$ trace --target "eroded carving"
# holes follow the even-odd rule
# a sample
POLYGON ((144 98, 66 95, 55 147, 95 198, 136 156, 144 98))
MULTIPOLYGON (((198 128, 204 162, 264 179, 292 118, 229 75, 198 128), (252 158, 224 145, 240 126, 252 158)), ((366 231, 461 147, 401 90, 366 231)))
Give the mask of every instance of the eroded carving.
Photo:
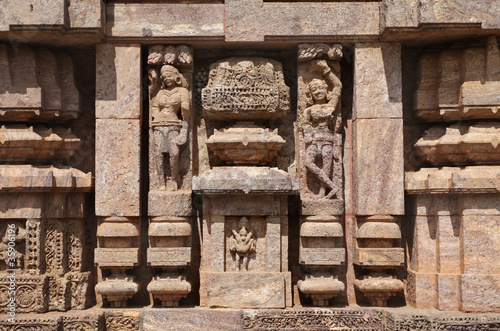
POLYGON ((248 219, 244 216, 240 221, 240 227, 239 231, 232 229, 233 236, 230 242, 230 251, 234 254, 235 258, 235 262, 237 266, 239 271, 248 271, 249 255, 256 251, 256 242, 253 237, 253 233, 247 230, 248 219))
POLYGON ((301 153, 302 161, 306 170, 304 177, 305 195, 328 199, 342 197, 342 171, 341 165, 342 159, 341 150, 342 138, 340 133, 341 125, 340 98, 342 86, 340 79, 340 66, 339 61, 342 56, 341 45, 330 46, 323 44, 301 44, 299 48, 299 102, 299 115, 304 147, 301 153))
POLYGON ((176 191, 191 183, 184 183, 185 177, 189 176, 189 150, 191 99, 189 83, 191 79, 190 74, 192 70, 192 50, 187 46, 169 46, 157 45, 151 47, 148 58, 149 72, 150 127, 150 150, 152 165, 151 170, 150 190, 176 191))
POLYGON ((244 120, 253 119, 273 118, 280 116, 285 112, 289 111, 289 89, 284 82, 282 66, 278 61, 262 58, 230 58, 213 63, 210 68, 208 85, 202 91, 202 102, 206 117, 244 120))

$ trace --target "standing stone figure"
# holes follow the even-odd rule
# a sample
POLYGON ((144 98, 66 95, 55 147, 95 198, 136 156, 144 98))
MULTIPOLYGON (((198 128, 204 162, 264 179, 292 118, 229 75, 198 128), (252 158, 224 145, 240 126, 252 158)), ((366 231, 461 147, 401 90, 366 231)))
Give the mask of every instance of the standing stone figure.
MULTIPOLYGON (((186 144, 188 137, 188 125, 190 109, 190 97, 186 81, 177 68, 171 65, 163 65, 160 71, 161 87, 152 99, 151 114, 151 124, 153 135, 153 155, 157 173, 160 189, 165 189, 168 181, 165 177, 165 154, 168 154, 169 159, 170 177, 173 183, 173 190, 177 190, 182 185, 179 170, 179 162, 180 146, 186 144)), ((149 71, 150 87, 150 91, 159 85, 158 82, 157 71, 153 69, 149 71)))
POLYGON ((340 146, 341 142, 341 135, 336 133, 340 130, 340 116, 338 108, 337 110, 342 85, 338 77, 332 73, 331 69, 326 60, 313 60, 312 63, 313 68, 322 72, 324 79, 313 78, 310 82, 306 90, 307 107, 303 113, 303 127, 302 127, 306 149, 304 160, 307 170, 316 176, 320 182, 318 197, 330 199, 336 195, 341 188, 340 179, 336 178, 332 178, 332 171, 333 161, 340 162, 340 155, 336 155, 334 146, 340 146), (333 90, 328 94, 328 84, 325 79, 333 86, 333 90), (331 190, 326 194, 327 189, 331 190), (320 167, 316 162, 319 161, 320 167))
MULTIPOLYGON (((238 233, 235 229, 232 230, 233 236, 230 242, 230 251, 235 253, 236 263, 238 267, 238 270, 242 271, 242 265, 244 271, 248 271, 248 267, 249 257, 250 253, 254 252, 256 248, 255 240, 252 232, 248 232, 245 225, 243 225, 238 233)), ((247 220, 245 218, 241 220, 247 220)))

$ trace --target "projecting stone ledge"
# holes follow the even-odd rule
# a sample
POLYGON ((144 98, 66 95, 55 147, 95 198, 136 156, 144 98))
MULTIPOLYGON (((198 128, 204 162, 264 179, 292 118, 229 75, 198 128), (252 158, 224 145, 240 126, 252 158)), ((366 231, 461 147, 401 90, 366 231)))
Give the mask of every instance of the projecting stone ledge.
POLYGON ((202 175, 193 178, 193 191, 206 194, 215 193, 275 193, 290 194, 298 191, 298 181, 294 179, 286 172, 277 168, 259 167, 239 167, 235 168, 229 167, 214 167, 213 169, 202 175))
POLYGON ((463 167, 423 168, 416 172, 406 172, 405 177, 405 188, 408 194, 451 193, 495 193, 500 192, 500 166, 471 166, 467 167, 463 167))
POLYGON ((59 168, 52 166, 41 166, 37 167, 30 165, 0 165, 0 191, 32 191, 49 190, 58 189, 56 190, 67 189, 73 191, 90 191, 94 186, 93 178, 91 173, 84 173, 77 169, 68 167, 66 168, 59 168))

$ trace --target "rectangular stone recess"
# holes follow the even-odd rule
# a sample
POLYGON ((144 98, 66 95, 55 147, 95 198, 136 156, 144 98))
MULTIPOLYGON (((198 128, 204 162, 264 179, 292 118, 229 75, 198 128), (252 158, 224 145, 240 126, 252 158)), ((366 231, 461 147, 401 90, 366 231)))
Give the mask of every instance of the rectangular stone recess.
POLYGON ((246 273, 206 273, 207 280, 210 285, 208 293, 208 306, 212 308, 220 307, 243 308, 285 308, 286 299, 285 278, 288 273, 261 273, 250 272, 246 273))
POLYGON ((96 216, 140 216, 140 120, 112 119, 96 119, 96 192, 95 196, 96 202, 96 216))

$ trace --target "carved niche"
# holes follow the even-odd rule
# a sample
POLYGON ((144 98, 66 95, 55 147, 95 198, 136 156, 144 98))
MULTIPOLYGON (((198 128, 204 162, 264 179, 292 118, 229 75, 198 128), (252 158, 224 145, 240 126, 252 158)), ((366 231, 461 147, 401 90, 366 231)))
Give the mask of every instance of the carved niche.
POLYGON ((342 147, 340 98, 342 87, 340 79, 340 60, 342 56, 342 45, 310 44, 300 44, 298 52, 298 116, 300 128, 299 136, 301 141, 300 153, 301 165, 301 192, 303 197, 315 199, 342 199, 342 147))
POLYGON ((187 46, 166 46, 159 45, 151 47, 148 58, 149 98, 150 146, 150 190, 171 191, 185 190, 190 188, 191 182, 191 168, 190 163, 191 145, 189 137, 191 130, 191 81, 193 61, 192 56, 192 50, 187 46))

